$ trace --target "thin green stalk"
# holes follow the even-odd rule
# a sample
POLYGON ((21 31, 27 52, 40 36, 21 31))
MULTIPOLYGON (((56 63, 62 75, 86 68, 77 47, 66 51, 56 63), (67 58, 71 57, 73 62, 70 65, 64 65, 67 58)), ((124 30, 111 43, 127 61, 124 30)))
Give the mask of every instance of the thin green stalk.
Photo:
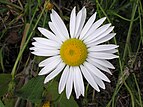
MULTIPOLYGON (((15 78, 16 70, 18 63, 27 45, 30 39, 31 38, 34 31, 37 26, 37 25, 39 22, 43 14, 45 9, 43 9, 34 27, 32 30, 32 31, 28 37, 27 40, 23 46, 23 47, 20 51, 16 60, 13 68, 11 73, 12 77, 13 80, 15 78)), ((38 8, 34 9, 37 10, 37 9, 38 8)), ((31 23, 32 23, 32 22, 31 21, 31 23)))
POLYGON ((124 84, 126 87, 131 97, 131 99, 132 107, 135 107, 134 98, 134 97, 130 89, 126 83, 125 81, 124 84))
POLYGON ((140 107, 143 107, 142 97, 141 96, 141 92, 136 78, 136 76, 133 72, 133 75, 137 89, 139 98, 139 101, 140 107))
POLYGON ((143 9, 141 0, 139 0, 139 4, 140 10, 143 16, 143 9))
POLYGON ((24 9, 12 3, 5 0, 2 1, 2 0, 0 2, 1 3, 5 4, 10 5, 18 9, 22 10, 24 9))
MULTIPOLYGON (((130 43, 129 45, 130 41, 130 40, 132 29, 133 24, 136 11, 137 7, 137 5, 135 2, 134 4, 132 12, 132 15, 130 24, 127 37, 126 42, 126 43, 123 56, 123 60, 125 60, 127 53, 128 51, 130 56, 130 53, 129 49, 130 43)), ((130 89, 126 83, 123 84, 125 85, 127 89, 130 94, 131 98, 132 106, 133 107, 135 106, 134 101, 134 97, 130 89)), ((138 84, 136 80, 135 74, 133 75, 135 80, 135 81, 138 91, 140 103, 142 103, 140 94, 140 90, 138 86, 138 84)), ((136 59, 138 51, 139 51, 140 47, 140 41, 138 47, 138 48, 134 59, 131 65, 132 68, 133 66, 133 65, 136 59)), ((139 16, 141 17, 140 13, 139 16)), ((137 2, 138 4, 138 1, 137 2)))
POLYGON ((115 105, 113 101, 115 101, 115 98, 118 93, 120 90, 122 86, 128 77, 128 73, 127 75, 125 72, 122 74, 120 74, 116 85, 115 90, 110 101, 108 103, 106 107, 111 107, 111 101, 112 103, 112 107, 115 107, 115 105))
POLYGON ((87 83, 85 90, 85 96, 83 100, 83 104, 81 105, 87 106, 88 105, 88 101, 87 97, 88 93, 89 83, 87 83))
POLYGON ((95 99, 95 90, 93 90, 92 97, 92 101, 96 100, 95 99))
MULTIPOLYGON (((123 85, 123 84, 126 84, 126 82, 125 82, 128 77, 128 75, 124 74, 119 76, 121 78, 119 78, 114 93, 113 92, 112 99, 108 103, 106 107, 115 107, 114 101, 115 101, 115 97, 118 93, 123 85), (111 103, 113 103, 111 104, 111 103), (112 106, 111 105, 112 105, 112 106)), ((126 85, 126 88, 129 88, 128 85, 126 85)), ((130 89, 127 89, 128 91, 130 91, 130 89)), ((130 93, 130 92, 129 92, 130 93)))
POLYGON ((86 85, 85 95, 86 99, 88 94, 86 93, 88 93, 89 83, 86 85))
POLYGON ((43 28, 44 27, 46 23, 47 17, 47 12, 48 14, 47 10, 45 15, 44 16, 43 26, 42 24, 43 28))
MULTIPOLYGON (((112 11, 111 11, 113 15, 114 15, 126 21, 129 21, 130 23, 131 19, 128 19, 112 11)), ((139 16, 133 20, 134 21, 138 20, 139 16)))
MULTIPOLYGON (((137 3, 134 3, 132 11, 131 19, 129 28, 128 32, 125 46, 123 56, 123 60, 125 61, 126 56, 129 49, 130 39, 132 31, 133 21, 134 23, 135 12, 136 14, 138 0, 137 1, 137 3)), ((124 66, 124 62, 123 65, 121 66, 124 66)))
POLYGON ((18 0, 18 2, 21 8, 23 9, 23 6, 20 0, 18 0))
POLYGON ((113 0, 113 1, 109 8, 110 9, 113 7, 117 0, 113 0))
POLYGON ((139 17, 140 25, 140 33, 142 44, 143 46, 143 33, 142 20, 143 14, 143 10, 142 5, 140 0, 139 5, 140 3, 138 10, 138 11, 140 18, 139 17))
POLYGON ((3 73, 5 69, 5 67, 4 69, 3 58, 3 51, 4 45, 0 50, 0 62, 3 73))
MULTIPOLYGON (((119 91, 123 84, 120 84, 119 82, 117 84, 115 89, 116 91, 115 90, 112 97, 112 100, 111 99, 109 103, 107 104, 107 107, 110 107, 111 104, 111 101, 114 101, 115 96, 119 91)), ((138 48, 136 52, 136 54, 134 60, 132 62, 131 66, 133 66, 134 63, 136 59, 138 53, 140 48, 140 44, 141 44, 141 38, 139 42, 138 48)), ((139 100, 141 104, 142 104, 142 100, 141 100, 141 93, 140 93, 140 90, 138 86, 138 83, 136 82, 136 85, 138 90, 138 94, 139 94, 139 100)), ((127 77, 121 77, 122 78, 122 81, 124 79, 124 81, 127 79, 127 77)), ((141 15, 139 15, 141 17, 141 15)), ((133 68, 131 67, 131 68, 133 68)), ((113 106, 114 107, 114 105, 113 106)), ((142 105, 141 106, 142 107, 142 105)), ((135 74, 134 74, 135 75, 135 74)), ((136 80, 135 81, 136 81, 136 80)))
MULTIPOLYGON (((15 74, 17 66, 18 66, 18 62, 20 61, 22 53, 19 52, 18 56, 13 67, 11 74, 13 75, 12 78, 13 80, 15 75, 15 74), (20 56, 20 54, 21 54, 21 55, 20 56)), ((36 7, 32 18, 30 22, 30 25, 29 25, 31 28, 32 23, 37 11, 38 7, 38 4, 37 7, 36 7)), ((29 32, 29 29, 26 33, 26 38, 29 32)), ((24 48, 20 48, 20 52, 22 49, 24 48)), ((24 51, 24 50, 23 49, 23 51, 24 51)))
MULTIPOLYGON (((143 107, 142 100, 141 93, 137 80, 136 76, 133 72, 133 75, 137 89, 139 100, 140 107, 143 107)), ((138 11, 140 18, 139 16, 140 26, 140 35, 141 37, 139 38, 142 38, 143 31, 142 30, 142 21, 141 16, 142 18, 140 10, 140 6, 138 7, 138 11)), ((139 42, 138 47, 136 52, 135 57, 132 62, 131 67, 132 69, 133 67, 133 66, 136 60, 140 47, 142 39, 140 39, 139 42)))
MULTIPOLYGON (((141 92, 136 78, 136 75, 133 73, 134 78, 137 89, 139 98, 140 106, 141 107, 143 107, 141 95, 141 92)), ((142 39, 140 39, 138 47, 136 52, 135 57, 132 62, 131 67, 132 69, 135 62, 140 48, 141 40, 142 39)))
MULTIPOLYGON (((135 82, 138 92, 139 98, 140 106, 143 107, 141 95, 141 92, 136 78, 136 75, 133 73, 134 78, 135 82)), ((131 67, 132 69, 135 62, 140 48, 141 40, 142 39, 140 39, 138 47, 136 52, 135 57, 132 62, 131 67)))
MULTIPOLYGON (((28 30, 26 32, 25 36, 25 40, 26 40, 29 33, 30 28, 35 17, 38 7, 38 5, 36 5, 32 18, 33 19, 29 18, 31 19, 28 30)), ((18 63, 15 69, 16 71, 16 68, 18 69, 20 65, 20 62, 19 65, 18 63)), ((25 42, 22 44, 22 47, 20 47, 20 51, 22 49, 23 45, 25 42)), ((18 62, 22 61, 21 60, 21 58, 20 58, 18 62)), ((13 68, 14 68, 14 67, 13 66, 13 68)))

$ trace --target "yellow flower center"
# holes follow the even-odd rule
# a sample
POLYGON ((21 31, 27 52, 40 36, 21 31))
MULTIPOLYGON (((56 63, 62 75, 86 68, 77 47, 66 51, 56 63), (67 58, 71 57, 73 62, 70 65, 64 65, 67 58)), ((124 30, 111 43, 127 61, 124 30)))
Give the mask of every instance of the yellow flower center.
POLYGON ((43 105, 42 107, 50 107, 50 102, 48 101, 46 101, 43 105))
POLYGON ((88 52, 87 53, 87 48, 86 46, 82 41, 78 39, 72 38, 73 39, 69 39, 65 41, 62 45, 60 50, 60 54, 62 59, 67 65, 74 66, 78 66, 80 65, 86 60, 88 52))
POLYGON ((45 1, 45 4, 44 5, 46 10, 52 10, 54 6, 50 1, 45 1))

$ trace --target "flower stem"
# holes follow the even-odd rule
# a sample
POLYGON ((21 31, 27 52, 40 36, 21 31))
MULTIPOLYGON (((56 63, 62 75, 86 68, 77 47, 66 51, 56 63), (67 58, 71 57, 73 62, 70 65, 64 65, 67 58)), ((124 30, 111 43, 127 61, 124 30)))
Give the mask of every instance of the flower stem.
MULTIPOLYGON (((12 80, 14 80, 16 72, 16 69, 19 61, 26 47, 29 42, 30 38, 31 38, 33 33, 39 22, 44 12, 45 8, 44 7, 35 25, 32 30, 32 31, 28 37, 27 40, 21 49, 16 60, 11 73, 12 77, 12 80)), ((36 14, 36 13, 38 6, 37 6, 34 12, 32 19, 30 23, 30 27, 31 25, 33 20, 36 14)), ((27 34, 28 34, 28 33, 27 32, 27 34)))

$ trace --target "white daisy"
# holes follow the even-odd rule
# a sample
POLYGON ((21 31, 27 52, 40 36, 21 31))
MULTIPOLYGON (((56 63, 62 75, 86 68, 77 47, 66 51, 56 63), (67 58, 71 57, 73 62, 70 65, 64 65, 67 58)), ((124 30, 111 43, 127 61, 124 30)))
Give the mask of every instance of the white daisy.
POLYGON ((64 23, 60 17, 56 12, 57 11, 52 10, 52 13, 50 14, 51 22, 49 22, 50 31, 44 28, 38 27, 38 30, 46 37, 34 37, 35 42, 31 43, 35 46, 29 49, 33 50, 33 52, 31 52, 35 55, 40 56, 45 56, 48 58, 39 63, 39 67, 43 67, 39 73, 39 75, 48 75, 45 79, 44 84, 48 82, 60 73, 62 72, 62 74, 60 80, 58 89, 59 93, 63 92, 64 88, 66 88, 66 95, 69 100, 73 88, 73 86, 76 94, 76 96, 78 99, 80 95, 84 95, 84 90, 85 92, 83 78, 84 76, 85 78, 92 87, 99 92, 100 91, 99 87, 105 90, 105 86, 104 81, 109 82, 111 81, 108 78, 103 72, 104 71, 110 74, 112 74, 109 69, 114 69, 114 66, 107 60, 112 59, 119 57, 118 56, 113 54, 117 52, 117 45, 111 44, 100 44, 109 40, 115 36, 115 33, 111 33, 114 27, 109 24, 102 25, 106 18, 105 17, 95 21, 96 16, 96 12, 90 17, 86 23, 85 24, 86 16, 86 8, 84 7, 76 14, 76 8, 74 7, 71 13, 70 18, 69 29, 69 33, 64 23))

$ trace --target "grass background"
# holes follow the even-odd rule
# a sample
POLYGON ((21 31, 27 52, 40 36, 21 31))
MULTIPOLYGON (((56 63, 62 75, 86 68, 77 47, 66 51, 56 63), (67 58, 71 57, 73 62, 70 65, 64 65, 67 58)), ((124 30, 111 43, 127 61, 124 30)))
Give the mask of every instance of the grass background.
POLYGON ((113 76, 107 75, 111 81, 112 84, 106 83, 106 90, 103 90, 99 93, 94 90, 88 83, 85 83, 86 92, 85 93, 85 97, 81 97, 77 101, 73 92, 70 100, 67 100, 64 92, 61 96, 57 93, 57 89, 58 81, 60 76, 53 80, 49 83, 45 85, 43 83, 44 76, 37 76, 39 71, 38 64, 44 58, 32 56, 28 48, 31 46, 32 38, 34 36, 43 36, 37 31, 37 26, 44 27, 48 29, 48 25, 50 10, 44 9, 45 0, 0 0, 0 99, 0 107, 41 107, 46 101, 50 102, 50 106, 57 107, 123 107, 143 107, 143 15, 142 0, 67 0, 55 0, 49 1, 53 4, 54 8, 60 15, 68 27, 70 12, 75 5, 79 11, 85 5, 87 9, 87 15, 88 19, 96 10, 97 12, 97 19, 107 16, 107 19, 105 23, 112 23, 113 26, 115 26, 114 32, 117 33, 114 39, 111 40, 110 43, 114 43, 119 45, 119 50, 118 55, 120 56, 119 59, 113 60, 111 61, 116 68, 115 70, 112 70, 113 76))

